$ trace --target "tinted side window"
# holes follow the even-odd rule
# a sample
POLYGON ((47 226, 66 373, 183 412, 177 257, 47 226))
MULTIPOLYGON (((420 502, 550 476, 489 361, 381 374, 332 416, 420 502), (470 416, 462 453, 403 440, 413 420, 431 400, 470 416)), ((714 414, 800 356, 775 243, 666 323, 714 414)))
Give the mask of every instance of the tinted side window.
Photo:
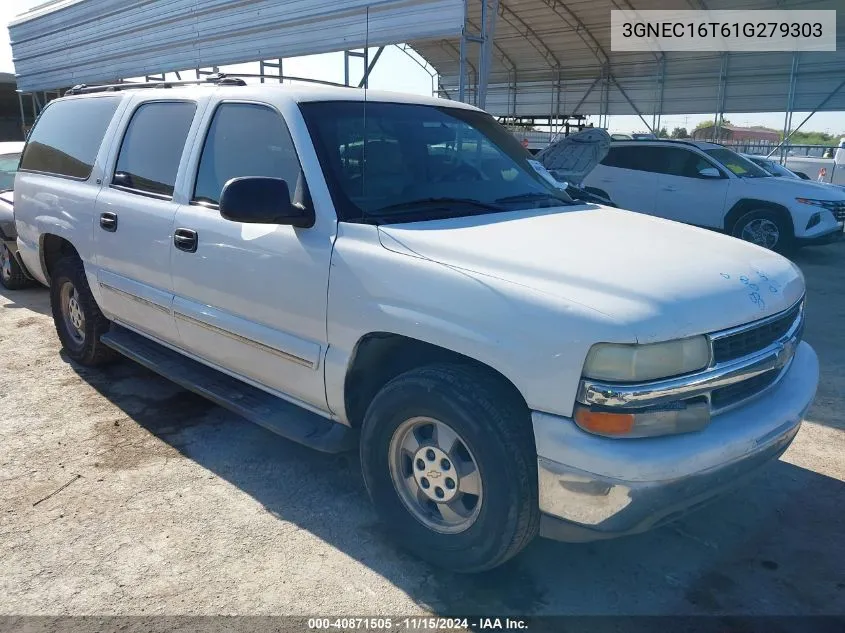
POLYGON ((85 179, 90 176, 96 156, 108 126, 120 102, 120 97, 96 97, 52 102, 43 111, 31 133, 24 151, 20 168, 29 171, 40 172, 81 179, 85 179))
POLYGON ((284 179, 287 183, 293 199, 297 199, 297 192, 303 185, 300 164, 288 128, 279 113, 269 107, 255 104, 224 103, 217 108, 208 131, 200 160, 194 192, 194 201, 218 204, 224 184, 232 178, 250 176, 270 177, 284 179))
POLYGON ((151 102, 139 106, 132 116, 123 139, 116 165, 112 184, 133 190, 166 196, 172 196, 181 157, 196 109, 196 104, 189 102, 151 102))
POLYGON ((664 148, 649 146, 630 146, 612 147, 602 163, 604 165, 633 170, 662 173, 665 163, 664 148))
POLYGON ((637 148, 626 146, 620 147, 611 147, 606 157, 601 162, 602 165, 628 169, 637 169, 637 148))
POLYGON ((702 178, 699 173, 702 169, 715 167, 712 163, 705 158, 694 152, 683 148, 663 148, 664 158, 664 174, 693 178, 702 178))

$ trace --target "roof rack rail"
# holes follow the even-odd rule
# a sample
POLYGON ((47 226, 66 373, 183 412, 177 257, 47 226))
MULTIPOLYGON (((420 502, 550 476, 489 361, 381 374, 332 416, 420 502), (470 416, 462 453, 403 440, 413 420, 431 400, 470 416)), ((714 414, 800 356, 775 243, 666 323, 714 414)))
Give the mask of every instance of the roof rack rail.
POLYGON ((634 143, 638 144, 652 142, 666 142, 674 144, 684 144, 698 147, 696 143, 705 142, 713 144, 721 144, 713 141, 706 141, 694 139, 685 139, 657 138, 635 139, 612 139, 612 142, 616 144, 623 143, 634 143))
POLYGON ((186 85, 213 84, 220 86, 247 86, 246 82, 238 77, 232 77, 219 72, 200 79, 190 80, 136 82, 129 82, 101 85, 91 85, 81 84, 74 86, 66 91, 65 95, 75 95, 102 92, 112 92, 132 89, 153 88, 169 88, 186 85))

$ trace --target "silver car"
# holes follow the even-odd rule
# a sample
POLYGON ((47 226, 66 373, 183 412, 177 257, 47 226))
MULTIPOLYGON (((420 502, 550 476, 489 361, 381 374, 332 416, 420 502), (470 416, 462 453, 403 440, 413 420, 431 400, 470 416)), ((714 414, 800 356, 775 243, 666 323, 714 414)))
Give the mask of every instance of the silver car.
POLYGON ((24 144, 23 142, 1 142, 0 147, 0 284, 6 288, 12 290, 22 289, 33 284, 27 272, 17 258, 17 235, 13 210, 14 206, 14 181, 24 144))

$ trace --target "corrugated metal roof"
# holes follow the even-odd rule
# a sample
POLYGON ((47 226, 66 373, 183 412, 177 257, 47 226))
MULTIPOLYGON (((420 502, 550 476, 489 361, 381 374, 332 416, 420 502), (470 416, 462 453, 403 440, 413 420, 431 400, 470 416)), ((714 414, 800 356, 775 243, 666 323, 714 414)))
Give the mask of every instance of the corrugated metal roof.
MULTIPOLYGON (((22 16, 9 27, 19 89, 29 91, 200 67, 363 47, 368 31, 371 46, 407 41, 440 73, 439 84, 452 99, 457 97, 463 0, 181 0, 55 0, 22 16)), ((843 0, 500 0, 486 108, 498 115, 545 116, 552 114, 634 114, 632 102, 641 113, 685 114, 717 111, 722 67, 726 70, 723 95, 725 112, 784 111, 787 103, 793 53, 627 53, 610 51, 610 10, 615 9, 841 9, 843 0), (661 64, 664 70, 662 92, 658 80, 661 64)), ((845 65, 845 19, 838 20, 837 53, 800 53, 793 110, 814 110, 842 82, 845 65)), ((478 44, 468 44, 468 101, 476 100, 478 44)), ((467 0, 467 31, 480 31, 482 0, 467 0)), ((824 105, 824 110, 845 110, 844 89, 824 105)))
MULTIPOLYGON (((612 52, 610 41, 610 10, 624 8, 640 10, 707 9, 843 9, 842 0, 500 0, 486 106, 494 114, 544 117, 552 113, 609 114, 635 114, 628 98, 643 113, 650 114, 658 110, 665 114, 713 112, 717 109, 722 58, 720 54, 665 52, 662 62, 659 54, 612 52), (661 62, 664 66, 663 94, 661 103, 658 79, 661 62), (611 77, 603 79, 602 69, 605 63, 611 77)), ((724 112, 782 111, 786 110, 793 53, 728 53, 724 88, 724 112)), ((837 52, 800 54, 793 110, 814 110, 845 78, 845 18, 837 23, 837 52)), ((459 79, 459 37, 410 44, 440 73, 439 83, 451 97, 457 94, 459 79)), ((471 51, 467 82, 469 101, 475 100, 477 49, 471 51)), ((480 31, 481 0, 469 0, 469 30, 480 31)), ((826 104, 824 110, 845 110, 845 89, 826 104)))
POLYGON ((32 91, 192 68, 311 54, 363 47, 367 41, 374 46, 407 40, 458 36, 463 25, 463 0, 345 0, 342 4, 332 0, 177 0, 64 0, 37 8, 13 22, 9 30, 19 90, 32 91))

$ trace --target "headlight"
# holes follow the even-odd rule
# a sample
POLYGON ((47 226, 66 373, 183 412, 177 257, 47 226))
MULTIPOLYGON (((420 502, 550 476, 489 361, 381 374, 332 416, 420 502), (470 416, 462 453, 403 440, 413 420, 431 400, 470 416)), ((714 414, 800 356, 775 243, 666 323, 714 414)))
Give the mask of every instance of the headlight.
POLYGON ((833 210, 843 203, 841 201, 837 201, 823 200, 803 198, 796 198, 796 201, 800 203, 824 208, 829 210, 833 210))
POLYGON ((710 363, 710 346, 706 337, 698 336, 689 338, 644 345, 610 344, 604 343, 593 345, 587 356, 583 371, 584 377, 600 380, 619 382, 640 382, 683 374, 705 368, 710 363))

